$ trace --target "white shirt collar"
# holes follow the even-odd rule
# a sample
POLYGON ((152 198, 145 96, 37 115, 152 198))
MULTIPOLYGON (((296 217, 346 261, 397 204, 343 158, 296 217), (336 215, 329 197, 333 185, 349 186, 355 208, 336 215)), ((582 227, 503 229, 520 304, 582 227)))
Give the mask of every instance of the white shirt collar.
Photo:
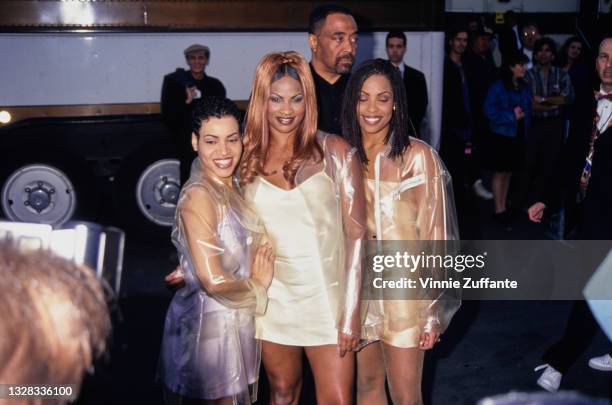
MULTIPOLYGON (((606 99, 602 99, 598 101, 597 108, 597 113, 599 117, 599 121, 597 125, 599 132, 602 133, 612 124, 610 122, 612 118, 612 101, 606 99)), ((599 92, 601 94, 607 94, 601 86, 599 92)))

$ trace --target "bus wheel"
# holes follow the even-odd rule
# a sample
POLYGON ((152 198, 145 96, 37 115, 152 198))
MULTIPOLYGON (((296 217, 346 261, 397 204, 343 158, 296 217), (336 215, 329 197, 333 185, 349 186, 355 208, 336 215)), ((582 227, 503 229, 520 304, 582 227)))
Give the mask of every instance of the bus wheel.
POLYGON ((0 204, 3 212, 8 219, 15 221, 49 224, 53 226, 60 226, 73 217, 77 203, 77 196, 72 181, 64 172, 57 168, 46 164, 30 164, 18 168, 9 174, 2 187, 0 204))

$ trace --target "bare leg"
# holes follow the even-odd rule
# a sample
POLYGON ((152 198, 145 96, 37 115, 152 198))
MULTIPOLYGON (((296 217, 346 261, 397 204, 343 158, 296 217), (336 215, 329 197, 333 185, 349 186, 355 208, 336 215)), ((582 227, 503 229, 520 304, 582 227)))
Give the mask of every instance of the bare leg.
POLYGON ((388 405, 385 389, 385 382, 386 374, 381 342, 375 342, 367 346, 357 353, 357 405, 388 405))
POLYGON ((324 345, 304 348, 312 370, 315 382, 317 403, 321 405, 348 405, 352 404, 352 395, 354 378, 355 358, 354 352, 349 352, 343 357, 339 356, 337 345, 324 345))
POLYGON ((419 405, 423 403, 422 399, 421 390, 422 375, 424 356, 424 351, 417 348, 398 348, 383 343, 382 345, 392 401, 394 405, 419 405))
POLYGON ((294 346, 289 346, 266 341, 262 341, 262 356, 264 365, 270 385, 270 405, 296 405, 299 400, 302 384, 302 354, 303 348, 294 346))
POLYGON ((502 195, 504 202, 504 207, 507 200, 508 193, 510 185, 512 174, 511 172, 505 172, 504 175, 502 186, 502 195))
POLYGON ((506 202, 505 197, 503 192, 504 188, 504 172, 494 172, 492 179, 492 192, 494 197, 495 213, 500 213, 506 211, 506 202))

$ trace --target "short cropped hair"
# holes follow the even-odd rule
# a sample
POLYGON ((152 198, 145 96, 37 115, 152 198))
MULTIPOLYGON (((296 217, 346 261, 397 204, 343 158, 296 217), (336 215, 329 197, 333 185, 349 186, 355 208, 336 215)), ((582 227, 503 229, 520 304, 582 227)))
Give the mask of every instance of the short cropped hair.
POLYGON ((388 45, 389 39, 394 38, 398 38, 403 40, 403 45, 406 46, 406 42, 407 42, 406 36, 404 32, 400 30, 390 30, 386 37, 385 44, 387 47, 388 45))
POLYGON ((111 327, 108 309, 102 287, 92 270, 57 256, 48 251, 20 252, 11 241, 0 241, 0 322, 0 330, 2 334, 0 341, 0 382, 14 384, 75 384, 78 390, 85 372, 97 357, 105 351, 107 338, 111 327))
POLYGON ((227 116, 234 117, 240 126, 241 120, 241 113, 235 103, 229 99, 215 96, 209 96, 195 101, 194 109, 192 115, 192 130, 199 138, 199 132, 203 122, 211 118, 221 118, 227 116))
POLYGON ((351 10, 345 7, 339 5, 333 4, 326 4, 317 7, 312 11, 309 17, 309 21, 308 30, 309 34, 316 34, 321 28, 326 18, 331 14, 337 13, 346 15, 353 16, 351 10))

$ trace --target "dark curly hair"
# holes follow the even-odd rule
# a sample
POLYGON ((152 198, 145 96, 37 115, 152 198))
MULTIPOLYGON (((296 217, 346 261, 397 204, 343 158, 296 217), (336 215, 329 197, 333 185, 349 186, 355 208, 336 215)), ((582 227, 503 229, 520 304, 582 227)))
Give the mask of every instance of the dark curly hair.
POLYGON ((199 138, 199 132, 203 122, 211 118, 219 118, 227 116, 231 116, 235 118, 240 125, 241 121, 241 112, 234 102, 229 99, 213 96, 209 96, 194 101, 194 106, 192 116, 192 130, 199 138))
POLYGON ((385 144, 390 146, 389 158, 401 157, 410 143, 409 136, 417 136, 410 120, 406 98, 406 92, 403 81, 398 70, 389 61, 378 58, 363 62, 351 75, 346 87, 342 111, 342 132, 344 137, 357 151, 361 160, 364 164, 368 162, 363 144, 362 135, 356 112, 360 97, 359 96, 364 83, 368 78, 374 75, 382 75, 389 80, 393 93, 394 110, 390 121, 389 132, 385 139, 385 144))

